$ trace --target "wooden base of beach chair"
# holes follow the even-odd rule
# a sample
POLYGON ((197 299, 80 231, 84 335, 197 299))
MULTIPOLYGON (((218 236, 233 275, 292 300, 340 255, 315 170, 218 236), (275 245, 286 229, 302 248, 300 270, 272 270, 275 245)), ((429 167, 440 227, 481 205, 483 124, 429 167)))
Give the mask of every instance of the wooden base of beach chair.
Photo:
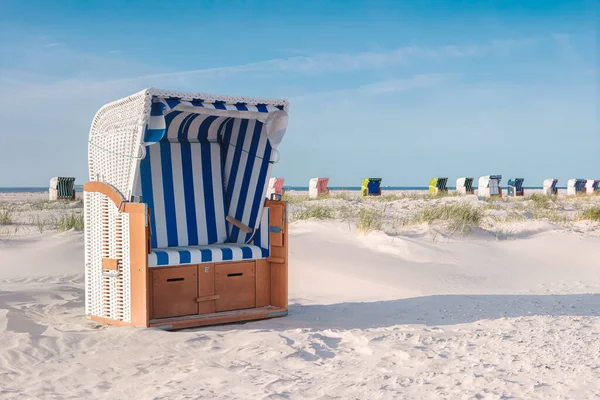
MULTIPOLYGON (((131 323, 92 315, 87 317, 97 322, 120 326, 153 327, 165 329, 178 329, 287 316, 288 304, 288 230, 286 218, 287 202, 267 200, 265 205, 270 211, 270 256, 263 259, 192 264, 148 268, 148 255, 151 251, 147 209, 143 203, 132 203, 124 201, 119 194, 109 186, 99 182, 90 182, 83 187, 86 192, 104 193, 118 208, 119 212, 129 214, 130 305, 131 323)), ((103 274, 122 274, 122 260, 106 258, 101 270, 103 274)))

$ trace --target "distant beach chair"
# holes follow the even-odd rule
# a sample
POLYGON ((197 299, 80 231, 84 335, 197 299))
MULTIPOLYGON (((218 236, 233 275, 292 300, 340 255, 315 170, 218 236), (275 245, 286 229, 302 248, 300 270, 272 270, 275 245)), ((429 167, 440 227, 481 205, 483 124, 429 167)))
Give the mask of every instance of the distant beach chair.
POLYGON ((599 189, 600 180, 588 179, 586 180, 585 189, 585 193, 589 195, 592 195, 597 193, 599 189))
MULTIPOLYGON (((85 314, 96 322, 124 326, 147 327, 170 330, 286 316, 288 311, 288 230, 286 201, 265 200, 273 164, 278 160, 278 147, 285 134, 288 118, 288 101, 217 95, 150 88, 103 106, 94 116, 89 135, 88 157, 90 180, 84 186, 85 244, 85 314)), ((283 179, 273 189, 281 193, 283 179)))
POLYGON ((53 201, 61 199, 75 199, 76 195, 74 188, 75 177, 54 177, 50 179, 49 188, 49 200, 53 201))
POLYGON ((500 186, 500 182, 503 176, 499 175, 489 175, 480 177, 478 183, 478 197, 496 197, 494 196, 502 197, 502 190, 500 186))
POLYGON ((447 186, 448 177, 434 177, 436 178, 431 178, 429 184, 429 191, 431 195, 436 195, 449 192, 448 191, 447 186))
POLYGON ((524 179, 522 178, 516 178, 512 179, 509 179, 508 183, 508 189, 507 193, 509 197, 511 197, 524 196, 524 192, 523 185, 524 179))
POLYGON ((462 177, 457 179, 456 184, 456 191, 462 194, 474 194, 473 184, 474 178, 470 177, 462 177))
POLYGON ((274 198, 274 194, 276 198, 281 199, 285 191, 283 187, 284 182, 284 178, 272 177, 274 178, 270 178, 268 185, 267 194, 267 198, 270 199, 274 198))
POLYGON ((575 195, 583 193, 585 190, 586 180, 584 179, 579 179, 575 178, 573 179, 569 179, 567 182, 567 195, 575 195))
POLYGON ((330 178, 312 178, 309 182, 309 197, 315 199, 328 193, 329 193, 328 184, 330 178))
POLYGON ((380 187, 382 178, 366 178, 362 180, 361 188, 361 192, 362 196, 381 196, 382 191, 380 187))
POLYGON ((543 192, 541 192, 545 195, 555 195, 558 193, 558 189, 556 188, 558 180, 559 179, 550 178, 552 179, 547 179, 543 181, 543 192))

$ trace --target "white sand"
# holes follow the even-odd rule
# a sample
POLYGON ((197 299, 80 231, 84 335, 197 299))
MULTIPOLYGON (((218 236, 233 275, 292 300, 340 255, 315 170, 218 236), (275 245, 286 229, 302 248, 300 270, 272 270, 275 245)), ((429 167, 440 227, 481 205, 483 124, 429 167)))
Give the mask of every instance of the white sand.
POLYGON ((304 221, 292 223, 290 243, 290 316, 280 319, 174 332, 100 326, 83 318, 83 233, 23 231, 19 234, 0 236, 0 399, 236 399, 316 399, 469 398, 584 399, 600 396, 600 237, 597 230, 569 229, 534 220, 514 224, 512 240, 501 240, 477 230, 466 236, 432 236, 429 229, 418 226, 395 239, 380 232, 358 235, 348 223, 304 221))

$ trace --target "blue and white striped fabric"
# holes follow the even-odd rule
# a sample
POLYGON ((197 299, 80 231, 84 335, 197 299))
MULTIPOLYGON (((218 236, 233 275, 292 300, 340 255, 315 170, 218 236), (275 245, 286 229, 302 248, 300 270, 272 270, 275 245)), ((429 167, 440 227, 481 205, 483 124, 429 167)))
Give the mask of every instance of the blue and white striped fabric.
POLYGON ((265 124, 254 117, 243 118, 226 115, 202 115, 203 109, 247 111, 267 114, 281 110, 283 106, 235 104, 220 102, 207 103, 201 100, 185 101, 178 99, 155 98, 152 107, 145 134, 146 154, 140 165, 140 177, 142 197, 151 210, 152 248, 200 246, 229 242, 241 244, 261 242, 259 232, 246 234, 224 220, 227 214, 255 230, 259 229, 274 151, 266 134, 265 124))
MULTIPOLYGON (((274 153, 267 137, 263 133, 264 124, 256 120, 240 119, 230 119, 221 128, 221 142, 223 147, 225 195, 228 215, 243 223, 253 229, 257 229, 260 222, 260 210, 262 209, 267 190, 272 158, 274 153)), ((246 243, 251 239, 252 234, 243 232, 236 226, 228 224, 229 242, 246 243)))
POLYGON ((267 206, 263 210, 261 221, 259 226, 255 233, 253 240, 253 244, 267 250, 267 256, 269 255, 270 247, 270 210, 267 206))
POLYGON ((147 144, 151 144, 159 142, 163 137, 165 133, 166 128, 164 114, 165 104, 158 102, 154 102, 156 103, 152 103, 150 116, 148 122, 145 133, 144 138, 144 142, 147 144))
POLYGON ((188 264, 196 264, 226 261, 235 261, 259 259, 268 257, 268 250, 255 245, 237 244, 216 244, 212 245, 187 247, 174 247, 154 249, 148 257, 148 267, 174 266, 188 264))
POLYGON ((209 140, 213 135, 216 140, 216 129, 210 129, 211 125, 205 121, 208 117, 203 118, 194 114, 195 118, 182 113, 168 114, 166 121, 166 135, 158 144, 147 146, 146 157, 141 161, 140 170, 143 201, 147 203, 151 211, 152 248, 203 245, 226 242, 227 236, 225 221, 225 206, 223 188, 221 148, 218 143, 209 140))
POLYGON ((230 243, 199 246, 173 247, 153 249, 148 259, 148 263, 149 267, 174 266, 188 264, 196 264, 226 261, 230 261, 253 260, 267 258, 270 254, 269 215, 270 217, 269 209, 265 208, 261 220, 261 224, 254 237, 253 244, 244 244, 230 243))

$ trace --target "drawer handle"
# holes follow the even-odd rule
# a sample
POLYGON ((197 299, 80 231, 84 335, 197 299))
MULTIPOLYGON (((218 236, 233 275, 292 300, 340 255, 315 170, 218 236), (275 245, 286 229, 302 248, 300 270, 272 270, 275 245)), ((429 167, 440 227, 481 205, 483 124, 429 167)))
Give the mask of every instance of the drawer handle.
POLYGON ((180 278, 169 278, 168 277, 167 282, 172 282, 183 281, 186 279, 182 277, 178 277, 180 278))
POLYGON ((209 295, 211 296, 198 297, 196 300, 198 303, 206 301, 211 301, 220 299, 220 296, 218 295, 209 295))
POLYGON ((226 275, 229 277, 243 276, 243 273, 240 272, 238 273, 232 273, 226 275))

